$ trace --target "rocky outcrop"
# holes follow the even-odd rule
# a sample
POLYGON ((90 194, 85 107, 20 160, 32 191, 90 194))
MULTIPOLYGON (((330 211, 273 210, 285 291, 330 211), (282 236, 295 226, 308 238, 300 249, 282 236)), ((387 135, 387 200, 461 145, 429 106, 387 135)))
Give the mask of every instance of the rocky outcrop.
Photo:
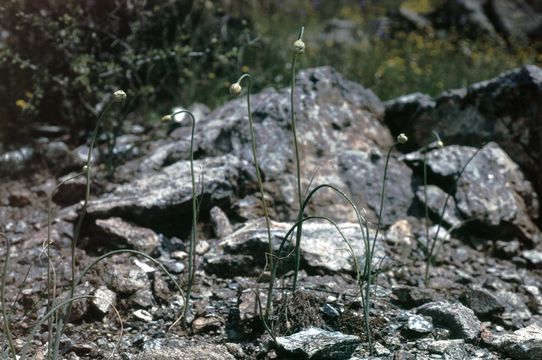
MULTIPOLYGON (((491 233, 498 234, 500 240, 518 237, 531 244, 539 241, 540 231, 534 222, 537 218, 539 211, 538 198, 530 182, 525 180, 519 168, 496 143, 490 143, 477 153, 475 148, 454 145, 430 151, 426 155, 416 152, 405 155, 404 160, 420 172, 426 158, 429 179, 442 188, 429 187, 427 192, 429 208, 439 216, 447 198, 446 191, 452 195, 447 204, 448 211, 444 215, 444 221, 457 227, 464 222, 473 222, 478 225, 472 230, 483 232, 486 237, 492 237, 491 233), (465 166, 465 170, 457 181, 457 178, 465 166)), ((425 201, 425 193, 422 188, 417 194, 421 201, 425 201)))
POLYGON ((407 145, 413 150, 422 147, 434 140, 433 131, 437 131, 447 144, 468 145, 478 147, 482 144, 491 141, 496 142, 521 168, 534 185, 538 193, 542 194, 542 169, 539 165, 542 161, 542 148, 539 143, 542 136, 542 108, 540 100, 542 96, 542 69, 533 65, 530 65, 505 73, 493 79, 475 84, 463 89, 446 92, 433 99, 420 94, 404 96, 386 103, 386 122, 394 135, 404 131, 412 141, 407 145))

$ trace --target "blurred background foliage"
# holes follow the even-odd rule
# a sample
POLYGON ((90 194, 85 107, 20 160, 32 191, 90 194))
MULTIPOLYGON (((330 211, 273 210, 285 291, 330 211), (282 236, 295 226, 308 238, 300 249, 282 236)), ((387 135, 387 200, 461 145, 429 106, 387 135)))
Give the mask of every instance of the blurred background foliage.
MULTIPOLYGON (((500 26, 498 0, 475 0, 471 2, 444 0, 260 0, 3 0, 0 4, 0 133, 3 142, 19 140, 26 141, 48 129, 43 125, 53 125, 64 129, 67 138, 74 144, 79 143, 114 90, 120 88, 127 90, 129 101, 124 111, 132 123, 154 122, 176 105, 187 106, 197 102, 213 107, 227 100, 227 87, 243 72, 251 72, 255 79, 255 91, 268 86, 280 87, 287 84, 292 43, 301 25, 306 25, 307 54, 302 61, 301 67, 329 65, 374 91, 384 100, 416 91, 436 95, 447 89, 461 87, 528 63, 542 65, 540 40, 526 30, 524 35, 507 32, 506 24, 500 26)), ((537 10, 538 0, 523 0, 537 10)))

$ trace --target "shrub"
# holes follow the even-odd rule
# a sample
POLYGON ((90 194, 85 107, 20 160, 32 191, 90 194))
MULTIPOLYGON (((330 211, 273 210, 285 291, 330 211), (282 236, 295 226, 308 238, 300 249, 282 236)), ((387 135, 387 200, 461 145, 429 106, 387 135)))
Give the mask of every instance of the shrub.
POLYGON ((226 14, 220 2, 193 0, 135 0, 117 1, 95 0, 5 0, 0 3, 0 77, 0 138, 13 140, 30 136, 33 128, 42 123, 68 127, 73 142, 81 142, 77 138, 83 131, 91 129, 94 119, 107 102, 107 95, 117 88, 130 89, 126 111, 153 108, 153 112, 162 113, 173 104, 205 100, 223 92, 214 79, 221 73, 231 73, 236 66, 240 47, 247 42, 250 27, 248 22, 226 14))

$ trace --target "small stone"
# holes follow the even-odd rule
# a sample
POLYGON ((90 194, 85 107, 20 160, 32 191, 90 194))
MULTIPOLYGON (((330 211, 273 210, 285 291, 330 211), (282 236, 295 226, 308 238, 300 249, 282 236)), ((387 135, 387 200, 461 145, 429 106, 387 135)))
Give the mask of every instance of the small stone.
POLYGON ((462 300, 467 307, 473 310, 475 314, 479 316, 483 316, 496 315, 503 312, 504 308, 495 295, 490 291, 486 289, 480 287, 474 286, 467 290, 462 296, 462 300))
POLYGON ((149 289, 140 289, 135 292, 130 298, 130 302, 135 305, 142 308, 148 308, 152 307, 155 303, 155 302, 152 291, 149 289))
POLYGON ((226 214, 219 207, 215 206, 210 211, 211 224, 212 224, 215 235, 217 238, 221 239, 233 232, 232 226, 226 214))
POLYGON ((320 310, 326 315, 331 318, 336 318, 340 316, 340 312, 334 307, 328 303, 327 303, 320 307, 320 310))
POLYGON ((160 244, 159 236, 151 229, 145 228, 129 223, 118 217, 114 217, 107 219, 100 219, 96 220, 96 225, 102 238, 100 241, 114 247, 126 247, 126 245, 136 250, 142 251, 147 254, 151 254, 160 244))
POLYGON ((416 337, 424 335, 432 332, 434 328, 432 322, 423 316, 419 315, 413 315, 409 317, 405 328, 405 332, 409 335, 416 337))
POLYGON ((203 255, 209 251, 210 247, 210 246, 208 242, 204 240, 201 240, 197 242, 195 250, 197 255, 203 255))
POLYGON ((360 344, 360 339, 356 336, 350 335, 346 335, 340 332, 332 332, 316 328, 310 328, 289 336, 277 337, 276 340, 278 347, 279 355, 290 356, 295 354, 300 355, 307 359, 337 359, 335 360, 349 359, 356 348, 360 344))
POLYGON ((436 297, 434 290, 427 288, 414 287, 402 285, 392 287, 393 296, 394 294, 397 299, 397 302, 406 308, 410 308, 414 307, 430 302, 434 301, 436 297))
POLYGON ((542 251, 532 250, 524 250, 526 251, 522 251, 521 256, 527 260, 530 264, 538 268, 538 267, 542 267, 542 251))
POLYGON ((535 360, 542 359, 542 328, 539 326, 534 324, 516 331, 512 334, 508 334, 496 337, 492 344, 496 348, 505 353, 513 359, 522 360, 535 360))
POLYGON ((221 328, 222 324, 222 320, 215 316, 210 316, 206 317, 200 317, 195 319, 192 323, 192 328, 195 334, 206 332, 217 330, 221 328))
POLYGON ((134 317, 135 317, 146 322, 151 322, 153 319, 152 315, 148 312, 144 310, 140 309, 133 312, 134 317))
POLYGON ((91 301, 92 306, 99 314, 103 316, 108 313, 110 308, 116 304, 116 293, 110 290, 104 286, 100 286, 94 293, 94 297, 91 301))
POLYGON ((457 338, 473 341, 477 338, 481 330, 481 324, 480 322, 472 310, 459 303, 450 303, 442 301, 424 304, 416 309, 418 313, 429 316, 433 319, 433 323, 446 327, 451 331, 451 335, 457 338))
POLYGON ((15 207, 22 207, 27 206, 31 204, 31 196, 30 192, 26 191, 15 191, 10 194, 8 198, 9 205, 15 207))

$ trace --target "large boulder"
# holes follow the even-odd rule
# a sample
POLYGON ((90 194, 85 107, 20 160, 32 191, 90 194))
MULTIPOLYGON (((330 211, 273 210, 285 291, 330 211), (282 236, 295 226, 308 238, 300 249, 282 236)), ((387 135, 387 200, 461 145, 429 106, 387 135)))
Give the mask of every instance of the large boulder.
MULTIPOLYGON (((520 169, 496 143, 490 143, 477 153, 475 148, 454 145, 430 151, 425 155, 420 152, 415 152, 405 155, 404 160, 420 173, 425 159, 430 181, 440 186, 442 193, 436 193, 434 186, 428 193, 428 206, 436 213, 440 213, 445 201, 444 191, 452 195, 447 207, 454 212, 445 214, 445 222, 457 226, 463 222, 476 224, 474 231, 481 233, 487 238, 508 239, 519 238, 529 243, 533 243, 540 239, 540 231, 533 220, 537 218, 539 210, 538 198, 530 182, 525 180, 520 169), (467 163, 461 177, 456 180, 467 163), (452 218, 459 215, 459 219, 452 218)), ((424 201, 425 193, 419 195, 420 200, 424 201)))
MULTIPOLYGON (((192 206, 192 191, 190 167, 190 161, 179 161, 155 173, 151 173, 126 184, 117 187, 111 192, 89 202, 88 209, 89 216, 93 218, 99 218, 120 217, 140 225, 147 226, 168 233, 176 233, 179 229, 179 223, 184 216, 185 224, 190 224, 190 218, 192 206)), ((227 155, 195 161, 194 168, 199 179, 202 168, 204 173, 203 191, 196 190, 202 200, 202 210, 223 203, 228 204, 238 191, 238 181, 241 163, 237 157, 227 155)))
MULTIPOLYGON (((366 152, 371 151, 386 152, 393 142, 392 137, 382 121, 384 106, 374 93, 358 84, 347 80, 329 66, 299 71, 297 78, 294 98, 298 137, 300 148, 301 175, 303 191, 308 187, 311 177, 315 175, 313 184, 329 183, 347 191, 352 188, 346 184, 343 177, 345 171, 340 159, 348 151, 366 152)), ((254 125, 257 142, 257 152, 266 192, 273 201, 272 208, 279 220, 292 220, 296 216, 298 209, 295 157, 290 117, 290 87, 281 90, 267 89, 251 97, 254 125)), ((205 118, 197 120, 195 140, 196 153, 201 157, 229 154, 253 164, 246 98, 242 96, 229 102, 214 111, 205 118)), ((156 148, 142 163, 147 168, 158 168, 160 161, 187 158, 190 126, 182 126, 170 134, 174 142, 165 142, 156 148)), ((340 218, 345 221, 355 221, 355 216, 346 202, 338 201, 336 195, 331 192, 321 192, 308 210, 313 213, 340 218)), ((259 195, 254 177, 245 180, 242 196, 259 195)), ((367 201, 358 205, 368 207, 374 216, 375 206, 367 201)), ((238 215, 244 219, 246 213, 255 213, 252 207, 249 212, 240 209, 238 215)), ((386 218, 396 220, 392 215, 386 214, 386 218)), ((240 203, 241 207, 249 202, 240 203)), ((383 167, 383 161, 377 163, 383 167)))
POLYGON ((421 147, 434 140, 433 131, 437 131, 446 143, 474 146, 478 147, 483 143, 491 141, 498 143, 521 168, 534 185, 538 193, 542 194, 542 148, 539 143, 542 138, 542 81, 542 69, 532 64, 505 73, 493 79, 475 84, 463 89, 446 92, 433 99, 420 94, 404 96, 386 103, 386 122, 394 135, 405 131, 411 140, 408 145, 411 150, 421 147))

